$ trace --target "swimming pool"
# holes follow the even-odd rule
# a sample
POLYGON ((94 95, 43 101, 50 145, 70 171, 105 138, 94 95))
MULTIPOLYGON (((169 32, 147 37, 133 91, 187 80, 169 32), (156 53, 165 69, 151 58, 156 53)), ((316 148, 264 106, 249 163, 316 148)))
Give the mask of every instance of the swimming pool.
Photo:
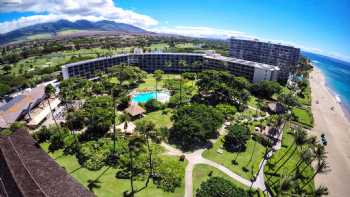
POLYGON ((152 99, 156 99, 157 97, 157 100, 164 103, 165 102, 169 101, 170 97, 169 93, 164 91, 165 92, 160 92, 156 93, 155 91, 152 91, 148 92, 141 92, 136 94, 132 96, 131 101, 135 103, 146 103, 148 101, 152 99))

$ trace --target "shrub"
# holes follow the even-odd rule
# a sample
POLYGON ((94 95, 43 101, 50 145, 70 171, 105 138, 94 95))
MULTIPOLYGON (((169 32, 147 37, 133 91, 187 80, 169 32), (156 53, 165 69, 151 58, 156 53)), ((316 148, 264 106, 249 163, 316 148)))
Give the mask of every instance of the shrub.
POLYGON ((50 144, 48 148, 49 152, 53 152, 63 148, 64 146, 64 137, 66 136, 64 136, 59 132, 54 134, 50 137, 50 144))
POLYGON ((183 169, 179 168, 179 164, 175 161, 169 160, 164 160, 155 170, 156 177, 155 182, 160 188, 167 192, 174 192, 176 188, 177 187, 181 186, 182 178, 184 174, 183 169))
POLYGON ((220 104, 216 106, 216 109, 220 111, 225 117, 227 119, 232 119, 237 111, 237 108, 235 106, 226 104, 220 104))
POLYGON ((219 177, 211 177, 206 181, 201 183, 200 188, 197 189, 196 193, 196 197, 229 197, 249 197, 248 192, 236 186, 231 182, 223 178, 219 177))
POLYGON ((197 79, 196 78, 196 73, 190 73, 186 72, 188 73, 183 73, 182 75, 184 79, 193 80, 197 79))
POLYGON ((272 143, 273 143, 271 140, 271 139, 264 135, 260 133, 254 133, 252 138, 254 138, 252 139, 264 146, 272 147, 272 143))
POLYGON ((76 156, 80 164, 90 170, 98 170, 102 168, 105 164, 107 158, 110 153, 109 147, 107 142, 103 140, 98 140, 100 141, 93 141, 87 142, 81 145, 81 147, 77 153, 76 156))
POLYGON ((118 110, 122 111, 123 110, 127 108, 131 99, 130 98, 129 96, 125 96, 121 98, 120 101, 119 105, 118 106, 118 110))
POLYGON ((162 103, 156 100, 156 99, 152 99, 150 100, 145 103, 145 107, 147 111, 147 112, 151 112, 156 111, 162 109, 162 103))
POLYGON ((8 136, 12 135, 13 131, 12 131, 9 129, 5 129, 1 131, 0 132, 0 136, 8 136))
POLYGON ((80 148, 80 144, 77 137, 74 135, 67 135, 64 139, 64 153, 67 154, 74 154, 78 152, 80 148))
POLYGON ((33 137, 38 143, 42 143, 48 141, 51 137, 53 134, 53 133, 50 129, 45 126, 42 127, 42 128, 33 135, 33 137))

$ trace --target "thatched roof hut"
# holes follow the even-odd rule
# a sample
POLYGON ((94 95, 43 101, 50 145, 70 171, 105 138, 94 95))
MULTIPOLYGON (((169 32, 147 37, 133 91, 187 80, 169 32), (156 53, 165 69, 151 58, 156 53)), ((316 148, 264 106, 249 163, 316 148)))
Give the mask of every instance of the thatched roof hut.
POLYGON ((125 112, 131 116, 131 117, 135 117, 143 115, 143 114, 147 111, 138 105, 139 104, 134 103, 132 104, 127 108, 126 107, 125 112))

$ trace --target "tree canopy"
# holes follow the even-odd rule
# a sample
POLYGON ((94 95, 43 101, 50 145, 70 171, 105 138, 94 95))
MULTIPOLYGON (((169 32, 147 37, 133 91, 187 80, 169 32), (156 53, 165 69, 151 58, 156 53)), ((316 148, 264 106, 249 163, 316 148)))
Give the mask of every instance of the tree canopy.
POLYGON ((187 149, 193 148, 196 146, 206 144, 208 139, 213 138, 217 136, 217 129, 223 124, 224 120, 224 116, 219 111, 212 107, 201 104, 192 104, 190 105, 185 105, 179 108, 175 113, 172 118, 174 122, 173 127, 170 132, 170 140, 174 140, 174 142, 179 144, 182 148, 187 149))
POLYGON ((233 75, 226 71, 207 70, 202 72, 198 76, 198 80, 197 82, 198 90, 202 98, 203 98, 210 104, 216 105, 217 104, 223 103, 239 105, 244 105, 247 101, 250 94, 247 89, 250 88, 250 82, 244 78, 240 77, 234 77, 233 75))
POLYGON ((250 138, 249 129, 243 126, 236 124, 234 124, 227 128, 228 132, 224 138, 224 146, 226 150, 236 152, 244 151, 246 148, 246 144, 248 139, 250 138))
POLYGON ((280 92, 282 88, 280 84, 278 82, 272 81, 261 81, 257 84, 254 84, 252 87, 252 92, 255 96, 259 97, 268 98, 268 99, 272 97, 274 95, 272 94, 278 93, 280 92))
POLYGON ((249 197, 248 192, 236 186, 231 182, 223 178, 219 177, 211 177, 206 181, 201 183, 200 187, 196 192, 196 197, 245 197, 249 197))

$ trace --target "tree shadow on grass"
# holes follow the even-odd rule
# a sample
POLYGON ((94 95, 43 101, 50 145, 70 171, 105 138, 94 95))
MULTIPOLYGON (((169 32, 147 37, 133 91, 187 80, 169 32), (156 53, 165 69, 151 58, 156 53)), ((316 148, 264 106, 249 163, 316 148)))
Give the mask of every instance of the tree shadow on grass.
POLYGON ((80 166, 79 167, 75 169, 70 172, 69 173, 69 174, 73 174, 79 170, 83 168, 80 166))
MULTIPOLYGON (((111 168, 110 166, 106 168, 99 176, 94 179, 90 179, 86 182, 88 182, 87 186, 90 191, 93 192, 94 192, 94 189, 97 189, 101 187, 100 183, 101 184, 100 178, 111 168)), ((77 168, 76 170, 78 170, 77 168)))

